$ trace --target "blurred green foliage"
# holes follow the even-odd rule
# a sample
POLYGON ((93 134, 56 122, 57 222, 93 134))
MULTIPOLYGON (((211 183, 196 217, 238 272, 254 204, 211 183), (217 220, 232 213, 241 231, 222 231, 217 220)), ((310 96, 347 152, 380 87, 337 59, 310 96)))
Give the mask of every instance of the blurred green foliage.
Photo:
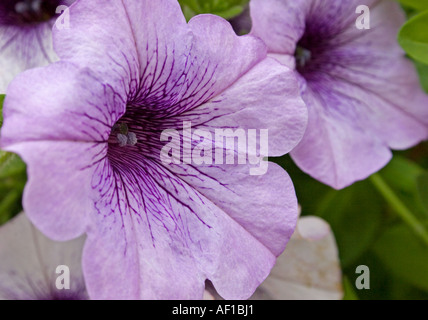
POLYGON ((3 104, 5 97, 5 95, 0 95, 0 129, 3 123, 3 104))
POLYGON ((358 300, 358 297, 356 293, 355 292, 354 286, 345 275, 343 283, 343 287, 344 295, 343 300, 358 300))
POLYGON ((403 6, 416 10, 420 11, 427 10, 428 8, 428 0, 399 0, 399 1, 403 6))
POLYGON ((428 92, 428 0, 399 0, 406 12, 409 19, 402 27, 398 36, 398 41, 403 48, 411 58, 413 58, 421 80, 421 85, 426 92, 428 92))
POLYGON ((419 175, 417 179, 417 187, 420 200, 426 211, 428 211, 428 173, 424 172, 424 173, 419 175))
POLYGON ((422 88, 428 93, 428 65, 415 61, 415 64, 419 74, 422 88))
POLYGON ((423 12, 411 18, 401 29, 398 38, 399 43, 408 54, 410 56, 414 59, 425 64, 428 64, 428 11, 423 12))
MULTIPOLYGON (((396 209, 385 199, 370 179, 356 183, 346 189, 337 191, 316 181, 299 169, 288 155, 281 158, 269 159, 279 164, 288 171, 294 183, 298 199, 302 209, 302 215, 316 215, 326 220, 331 226, 337 241, 344 277, 345 299, 428 299, 428 245, 415 235, 412 228, 405 224, 396 213, 396 209), (358 276, 355 271, 359 265, 368 265, 371 273, 371 289, 358 291, 355 287, 355 281, 358 276)), ((420 226, 427 231, 428 219, 427 190, 428 180, 427 166, 421 167, 425 162, 428 149, 428 142, 410 151, 396 153, 393 160, 378 174, 400 200, 414 215, 420 222, 420 226), (410 161, 411 157, 417 161, 410 161)))
POLYGON ((178 0, 181 6, 185 15, 186 19, 189 20, 194 16, 198 14, 203 14, 208 13, 217 15, 222 17, 226 19, 230 19, 242 13, 245 7, 249 0, 178 0))
MULTIPOLYGON (((27 179, 26 174, 26 167, 24 163, 17 155, 0 150, 0 225, 3 224, 22 210, 21 200, 25 184, 27 179)), ((5 96, 0 94, 0 129, 3 122, 3 104, 5 96)))
POLYGON ((21 199, 26 181, 26 167, 23 161, 15 154, 0 151, 0 225, 6 222, 18 213, 22 211, 21 199))
POLYGON ((397 224, 385 230, 380 236, 373 247, 373 251, 388 272, 394 277, 398 278, 412 286, 428 292, 428 260, 427 247, 420 242, 404 224, 397 224))

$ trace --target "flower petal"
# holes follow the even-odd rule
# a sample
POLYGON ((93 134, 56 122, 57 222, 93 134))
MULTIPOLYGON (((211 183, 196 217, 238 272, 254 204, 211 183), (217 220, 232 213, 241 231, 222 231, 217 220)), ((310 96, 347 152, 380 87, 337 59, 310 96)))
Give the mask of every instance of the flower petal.
POLYGON ((52 30, 52 21, 35 26, 26 26, 22 27, 14 26, 0 26, 0 93, 6 93, 7 87, 14 77, 25 70, 36 67, 44 66, 52 62, 57 60, 57 56, 53 50, 51 28, 52 30))
MULTIPOLYGON (((319 95, 309 89, 304 92, 303 96, 309 110, 309 119, 308 128, 302 141, 291 153, 293 159, 301 169, 320 181, 338 189, 344 188, 357 180, 360 180, 379 170, 391 160, 392 154, 387 145, 379 139, 374 139, 367 129, 354 118, 349 118, 341 114, 339 110, 326 111, 324 101, 319 95)), ((336 98, 332 103, 339 103, 336 98)))
POLYGON ((196 17, 187 24, 176 0, 108 1, 95 0, 90 2, 79 2, 71 8, 71 29, 54 30, 54 41, 56 50, 61 58, 83 66, 88 66, 100 74, 100 78, 115 87, 115 83, 123 87, 130 98, 129 104, 144 104, 146 109, 155 109, 157 116, 178 114, 202 104, 228 87, 257 63, 266 57, 266 48, 260 39, 249 36, 238 37, 228 22, 216 16, 206 15, 196 17), (117 17, 113 21, 109 16, 117 17), (93 25, 95 19, 100 22, 93 25))
POLYGON ((266 44, 270 53, 276 53, 293 55, 298 41, 302 36, 305 30, 306 13, 312 1, 300 0, 295 0, 291 1, 283 0, 250 0, 250 12, 252 19, 252 27, 251 34, 260 37, 266 44))
POLYGON ((66 141, 99 142, 107 141, 113 125, 125 110, 126 104, 119 94, 113 91, 111 87, 102 85, 89 69, 80 69, 69 63, 59 62, 44 68, 30 70, 21 74, 11 83, 4 104, 4 123, 1 138, 2 148, 6 148, 12 144, 31 141, 66 141))
POLYGON ((268 155, 274 157, 281 156, 289 152, 302 140, 307 124, 307 109, 300 95, 297 78, 292 70, 285 67, 271 58, 267 58, 255 66, 224 92, 204 105, 188 113, 181 114, 184 120, 192 122, 192 127, 213 132, 215 128, 237 128, 246 130, 253 129, 259 130, 268 129, 269 133, 268 155))
MULTIPOLYGON (((280 213, 274 208, 271 212, 262 214, 262 206, 250 212, 241 212, 241 222, 227 210, 225 204, 229 199, 232 206, 240 201, 239 186, 235 184, 236 190, 232 190, 222 205, 218 205, 165 168, 141 163, 141 169, 119 172, 104 163, 99 166, 98 177, 93 184, 104 195, 96 205, 99 214, 94 217, 94 227, 89 230, 84 256, 84 267, 89 294, 96 299, 126 299, 133 298, 156 299, 199 299, 203 297, 205 279, 210 279, 223 297, 231 299, 244 299, 249 297, 267 276, 275 261, 275 255, 264 243, 260 233, 254 232, 257 222, 264 225, 278 222, 271 231, 276 233, 280 228, 284 238, 275 240, 282 249, 287 241, 287 233, 291 234, 297 215, 297 202, 290 183, 283 184, 276 176, 287 175, 273 165, 265 178, 254 178, 252 183, 261 193, 248 206, 255 205, 257 199, 270 196, 270 192, 265 190, 269 186, 281 200, 276 202, 294 207, 295 216, 280 213), (252 223, 242 224, 251 217, 252 223)), ((244 184, 244 176, 237 179, 244 184)))
POLYGON ((7 150, 19 154, 27 164, 28 181, 24 191, 23 202, 24 209, 32 222, 46 235, 52 239, 59 241, 66 241, 82 235, 86 229, 88 214, 93 212, 93 200, 94 194, 91 188, 91 177, 93 169, 90 165, 102 158, 106 146, 97 144, 85 143, 44 141, 13 144, 7 150))

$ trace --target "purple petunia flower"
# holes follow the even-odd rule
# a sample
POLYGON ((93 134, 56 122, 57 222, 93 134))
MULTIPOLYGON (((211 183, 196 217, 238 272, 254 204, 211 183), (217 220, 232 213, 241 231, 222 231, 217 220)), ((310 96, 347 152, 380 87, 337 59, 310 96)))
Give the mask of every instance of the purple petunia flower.
POLYGON ((31 224, 25 214, 21 214, 0 228, 0 299, 13 300, 84 300, 88 299, 81 267, 81 259, 85 236, 68 242, 55 242, 47 238, 31 224))
POLYGON ((56 19, 63 10, 74 2, 74 0, 0 0, 0 93, 5 93, 7 86, 14 77, 21 72, 27 69, 46 65, 58 59, 52 47, 52 29, 56 19))
POLYGON ((176 130, 184 137, 183 123, 191 123, 193 129, 208 132, 218 128, 269 130, 269 156, 279 156, 288 152, 300 141, 306 127, 307 111, 299 95, 298 85, 292 70, 267 57, 266 46, 253 36, 237 37, 229 23, 219 17, 208 15, 195 17, 187 24, 176 0, 107 1, 76 1, 70 9, 70 29, 54 30, 54 47, 62 61, 44 68, 28 71, 18 76, 11 84, 5 102, 1 145, 7 150, 20 154, 27 163, 29 180, 24 193, 24 207, 28 216, 46 235, 57 240, 67 240, 88 233, 82 261, 88 292, 93 299, 107 298, 198 299, 203 297, 205 279, 209 279, 224 298, 248 298, 266 277, 292 234, 298 217, 296 196, 288 174, 271 162, 265 175, 249 175, 249 164, 167 164, 161 161, 161 151, 167 142, 161 142, 163 130, 176 130))
POLYGON ((370 29, 359 29, 356 22, 359 17, 355 10, 363 3, 357 0, 252 0, 250 6, 253 23, 252 34, 258 36, 264 40, 271 55, 286 65, 296 69, 299 76, 303 98, 309 108, 309 122, 307 131, 302 141, 291 155, 301 169, 322 182, 339 189, 365 178, 382 168, 392 157, 391 149, 407 149, 428 137, 428 96, 422 92, 416 72, 410 60, 406 59, 396 40, 398 31, 405 20, 404 14, 395 1, 364 1, 370 8, 370 29))

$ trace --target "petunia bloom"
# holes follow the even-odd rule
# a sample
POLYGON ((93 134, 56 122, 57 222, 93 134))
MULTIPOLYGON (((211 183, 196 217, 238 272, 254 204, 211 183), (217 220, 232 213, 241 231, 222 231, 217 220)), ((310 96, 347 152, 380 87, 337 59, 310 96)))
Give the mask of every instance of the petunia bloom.
POLYGON ((95 299, 202 299, 206 279, 210 279, 223 298, 246 299, 267 276, 292 234, 298 217, 296 196, 288 174, 271 162, 265 175, 249 175, 250 164, 164 163, 161 159, 161 151, 167 142, 160 141, 165 130, 176 130, 185 141, 183 123, 191 123, 193 130, 212 132, 213 128, 227 128, 247 130, 269 130, 268 156, 279 156, 288 152, 300 141, 306 126, 307 114, 293 71, 268 57, 264 43, 253 36, 237 37, 228 22, 216 16, 206 15, 195 17, 187 24, 176 0, 78 1, 70 8, 70 29, 54 30, 54 47, 62 61, 44 68, 27 71, 12 81, 6 98, 1 142, 4 149, 20 154, 28 166, 29 181, 24 192, 23 205, 28 216, 41 231, 55 240, 67 240, 87 233, 83 259, 83 268, 89 296, 95 299))
POLYGON ((0 227, 0 299, 13 300, 84 300, 88 299, 81 267, 81 257, 85 238, 84 236, 68 242, 56 242, 47 238, 31 224, 25 214, 22 213, 6 224, 0 227))
MULTIPOLYGON (((58 59, 53 49, 52 42, 52 29, 58 16, 68 6, 70 6, 75 0, 2 0, 0 3, 0 93, 5 93, 7 86, 14 77, 21 72, 27 69, 46 65, 58 59)), ((60 27, 67 27, 65 24, 67 20, 58 22, 60 27)))
POLYGON ((291 156, 301 169, 322 182, 339 189, 366 178, 386 165, 392 157, 391 149, 402 150, 413 146, 428 137, 428 97, 420 87, 417 74, 411 61, 406 58, 396 39, 399 28, 406 19, 398 3, 387 0, 371 0, 363 2, 370 8, 370 29, 358 29, 356 9, 363 3, 357 0, 252 0, 250 6, 253 26, 252 33, 265 41, 271 54, 284 64, 294 68, 298 74, 303 98, 309 108, 309 122, 306 134, 291 156))

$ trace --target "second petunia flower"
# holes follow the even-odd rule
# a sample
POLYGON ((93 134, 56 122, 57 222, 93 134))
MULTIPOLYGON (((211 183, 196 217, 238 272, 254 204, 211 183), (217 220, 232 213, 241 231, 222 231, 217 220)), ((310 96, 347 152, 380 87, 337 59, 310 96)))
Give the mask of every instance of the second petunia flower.
POLYGON ((405 19, 404 13, 396 1, 382 0, 373 0, 362 2, 357 0, 252 0, 250 6, 253 25, 252 34, 260 37, 267 44, 269 53, 283 63, 295 69, 299 78, 303 98, 309 108, 309 119, 308 128, 302 141, 291 154, 298 166, 313 177, 337 189, 343 188, 376 172, 389 162, 392 156, 391 149, 402 150, 415 145, 428 137, 428 96, 421 89, 415 68, 397 42, 397 34, 405 19), (357 9, 363 3, 370 11, 370 29, 360 29, 356 22, 359 17, 357 9))
POLYGON ((172 299, 198 299, 203 297, 205 279, 209 279, 224 298, 247 299, 267 276, 292 234, 298 217, 296 196, 288 174, 271 162, 265 175, 249 175, 249 164, 187 164, 161 161, 162 133, 171 128, 184 137, 183 123, 191 124, 194 130, 211 132, 216 128, 239 130, 269 130, 268 156, 280 156, 290 151, 302 138, 307 123, 307 111, 301 97, 293 71, 267 56, 266 46, 253 36, 237 37, 226 20, 209 15, 195 17, 187 24, 176 0, 76 1, 70 9, 70 29, 54 30, 54 48, 62 61, 46 67, 25 72, 12 81, 5 103, 1 144, 5 149, 20 154, 27 163, 29 180, 24 193, 24 208, 31 221, 47 235, 56 240, 66 240, 88 233, 82 261, 88 293, 92 299, 133 298, 172 299))

